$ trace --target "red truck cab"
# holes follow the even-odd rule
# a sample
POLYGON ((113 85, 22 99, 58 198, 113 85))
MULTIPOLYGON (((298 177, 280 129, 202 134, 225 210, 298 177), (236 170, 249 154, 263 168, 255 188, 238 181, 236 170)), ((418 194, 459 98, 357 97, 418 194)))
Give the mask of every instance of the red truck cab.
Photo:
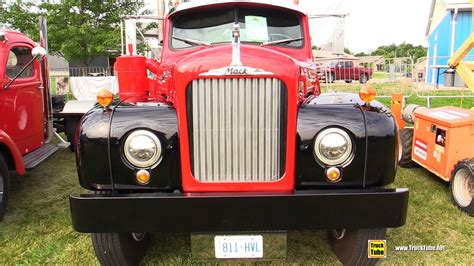
MULTIPOLYGON (((394 181, 398 159, 397 128, 393 117, 388 109, 376 101, 353 94, 321 94, 311 50, 308 16, 296 7, 266 1, 222 0, 216 1, 183 3, 175 8, 164 18, 162 55, 158 60, 129 53, 118 58, 116 65, 120 99, 113 104, 111 94, 101 93, 98 98, 102 106, 92 109, 82 117, 77 133, 76 160, 80 185, 93 193, 69 196, 73 226, 78 232, 92 233, 92 245, 101 264, 112 265, 118 261, 131 265, 137 264, 145 252, 152 232, 191 232, 227 234, 264 231, 327 229, 332 249, 344 264, 374 263, 376 259, 368 256, 368 239, 384 239, 386 228, 405 224, 409 190, 384 188, 394 181)), ((231 240, 231 247, 254 245, 262 251, 262 238, 247 236, 231 240)), ((215 240, 216 258, 233 256, 225 243, 215 240)), ((252 254, 243 254, 249 259, 252 254)))
POLYGON ((14 170, 20 175, 25 175, 25 169, 32 168, 44 160, 59 148, 48 141, 48 101, 49 93, 44 84, 45 65, 44 50, 36 48, 38 45, 21 33, 0 29, 0 220, 3 217, 9 193, 9 171, 14 170), (39 50, 43 54, 36 54, 39 50))

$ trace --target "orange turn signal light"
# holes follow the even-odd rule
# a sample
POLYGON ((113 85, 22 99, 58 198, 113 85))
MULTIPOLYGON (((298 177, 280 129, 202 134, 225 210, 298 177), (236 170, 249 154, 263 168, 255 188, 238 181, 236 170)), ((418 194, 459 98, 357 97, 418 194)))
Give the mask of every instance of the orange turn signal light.
POLYGON ((335 167, 332 167, 326 170, 326 177, 332 182, 339 182, 341 180, 341 176, 340 171, 339 169, 335 167))
POLYGON ((103 108, 107 108, 112 103, 113 99, 113 94, 109 91, 105 89, 103 89, 96 95, 97 101, 103 108))
POLYGON ((136 179, 139 184, 144 185, 148 184, 150 180, 150 174, 147 170, 141 169, 143 170, 139 170, 136 174, 136 179))
POLYGON ((375 99, 376 95, 376 91, 373 87, 366 85, 360 89, 359 94, 360 99, 366 103, 369 103, 375 99))

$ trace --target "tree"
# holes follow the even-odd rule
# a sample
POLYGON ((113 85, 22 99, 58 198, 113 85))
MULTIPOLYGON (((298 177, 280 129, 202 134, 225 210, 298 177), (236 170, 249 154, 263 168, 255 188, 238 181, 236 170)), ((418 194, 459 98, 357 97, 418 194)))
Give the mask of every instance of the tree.
POLYGON ((120 50, 120 21, 122 15, 136 14, 143 6, 142 1, 99 1, 72 0, 68 1, 62 1, 58 4, 45 3, 35 7, 30 4, 20 3, 16 3, 10 6, 6 10, 2 10, 5 15, 0 17, 0 23, 8 24, 20 31, 29 35, 32 39, 37 39, 38 33, 38 16, 45 16, 48 22, 48 41, 50 53, 56 53, 62 56, 68 61, 77 60, 82 66, 87 66, 94 57, 100 55, 107 55, 109 50, 120 50))
POLYGON ((414 46, 411 44, 401 43, 403 44, 397 45, 393 44, 385 46, 381 46, 376 49, 371 55, 375 55, 384 56, 385 58, 406 57, 412 58, 415 63, 418 59, 427 55, 427 48, 420 46, 414 46))

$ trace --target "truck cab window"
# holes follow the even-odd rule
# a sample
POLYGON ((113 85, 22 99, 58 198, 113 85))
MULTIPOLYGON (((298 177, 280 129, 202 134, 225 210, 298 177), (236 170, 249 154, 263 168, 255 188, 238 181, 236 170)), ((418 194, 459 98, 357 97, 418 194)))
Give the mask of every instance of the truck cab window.
MULTIPOLYGON (((241 42, 249 44, 260 44, 266 42, 291 39, 298 39, 303 37, 301 22, 299 14, 261 7, 260 8, 252 7, 222 7, 198 12, 189 12, 177 15, 173 19, 171 37, 178 37, 170 39, 172 48, 178 49, 191 47, 194 45, 178 39, 185 39, 214 44, 225 43, 230 43, 234 23, 238 21, 241 32, 241 42)), ((299 48, 303 46, 303 40, 297 40, 293 41, 274 45, 286 47, 299 48)))
MULTIPOLYGON (((31 49, 27 47, 15 47, 10 50, 9 55, 7 62, 6 73, 9 78, 13 78, 22 70, 24 66, 28 64, 28 62, 32 60, 31 49)), ((32 77, 34 73, 34 65, 31 63, 19 77, 20 78, 25 78, 32 77)))

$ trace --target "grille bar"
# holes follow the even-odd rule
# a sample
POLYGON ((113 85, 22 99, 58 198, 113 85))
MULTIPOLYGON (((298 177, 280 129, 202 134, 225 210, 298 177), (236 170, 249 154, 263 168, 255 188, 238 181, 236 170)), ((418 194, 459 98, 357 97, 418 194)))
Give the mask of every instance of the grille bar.
POLYGON ((282 147, 280 138, 282 131, 282 124, 280 120, 282 109, 282 82, 274 78, 228 78, 224 79, 202 79, 194 80, 191 85, 192 105, 190 114, 192 127, 190 134, 192 139, 191 148, 193 159, 193 172, 196 179, 202 182, 268 182, 278 180, 280 176, 281 151, 282 147))

